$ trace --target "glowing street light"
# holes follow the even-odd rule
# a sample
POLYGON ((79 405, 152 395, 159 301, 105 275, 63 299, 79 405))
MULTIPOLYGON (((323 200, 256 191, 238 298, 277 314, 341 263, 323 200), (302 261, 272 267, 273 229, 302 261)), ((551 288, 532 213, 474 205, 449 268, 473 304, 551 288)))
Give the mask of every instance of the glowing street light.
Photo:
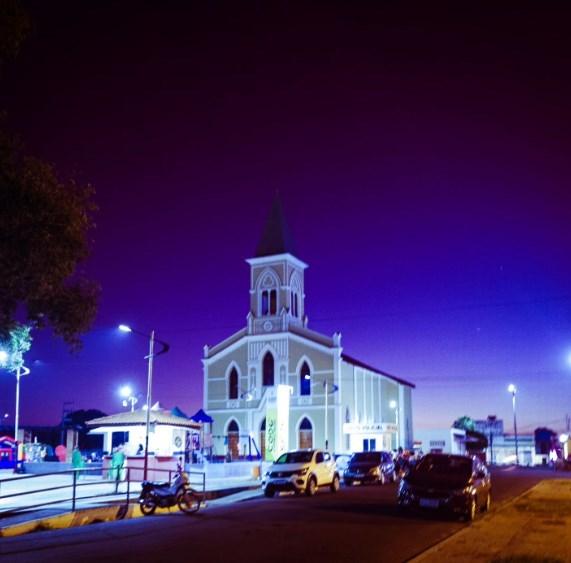
POLYGON ((508 391, 512 393, 512 403, 513 411, 514 427, 515 445, 516 465, 519 465, 518 446, 517 424, 516 419, 516 387, 513 383, 508 386, 508 391))
POLYGON ((168 344, 157 339, 157 341, 164 347, 158 353, 154 353, 155 334, 153 330, 150 335, 143 333, 135 330, 126 325, 120 325, 119 329, 125 332, 131 332, 149 339, 149 354, 144 358, 148 360, 147 398, 146 401, 146 424, 145 443, 144 466, 144 475, 143 479, 147 480, 148 464, 148 459, 150 424, 151 396, 152 389, 153 357, 167 352, 170 348, 168 344))
POLYGON ((125 386, 121 388, 120 392, 121 396, 125 397, 125 400, 123 402, 123 406, 127 406, 130 403, 132 413, 134 410, 134 406, 138 401, 138 399, 134 396, 130 387, 129 386, 125 386))
POLYGON ((398 451, 399 445, 399 437, 398 416, 398 405, 396 401, 392 400, 389 404, 389 407, 394 410, 395 414, 395 424, 397 428, 396 437, 396 448, 398 451))

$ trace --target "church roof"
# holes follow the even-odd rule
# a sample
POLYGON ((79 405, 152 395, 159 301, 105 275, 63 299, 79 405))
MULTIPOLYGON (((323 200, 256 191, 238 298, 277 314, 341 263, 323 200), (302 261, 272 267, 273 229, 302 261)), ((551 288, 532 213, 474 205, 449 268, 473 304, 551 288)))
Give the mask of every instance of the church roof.
POLYGON ((285 216, 280 199, 277 193, 256 252, 256 258, 284 254, 288 254, 297 255, 297 251, 288 225, 285 216))
POLYGON ((417 388, 414 384, 403 379, 399 378, 375 368, 368 365, 347 355, 343 353, 341 356, 343 360, 349 364, 359 367, 363 368, 386 377, 395 381, 400 384, 405 385, 412 388, 417 388))

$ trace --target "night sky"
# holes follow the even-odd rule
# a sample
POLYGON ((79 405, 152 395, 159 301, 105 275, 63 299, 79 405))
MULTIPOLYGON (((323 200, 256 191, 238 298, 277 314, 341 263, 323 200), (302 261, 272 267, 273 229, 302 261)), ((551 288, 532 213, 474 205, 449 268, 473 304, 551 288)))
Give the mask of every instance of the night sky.
MULTIPOLYGON (((310 266, 306 272, 306 308, 310 328, 329 336, 340 331, 345 354, 415 384, 413 415, 416 428, 448 427, 460 416, 504 418, 506 431, 512 431, 512 403, 507 384, 517 385, 518 431, 532 431, 540 425, 563 431, 571 393, 571 199, 569 182, 571 73, 570 9, 557 4, 519 3, 499 9, 500 2, 363 3, 197 2, 44 1, 26 2, 35 25, 18 58, 5 65, 0 80, 0 106, 9 113, 3 126, 21 134, 29 152, 94 186, 99 207, 92 256, 82 269, 102 286, 99 314, 80 354, 73 356, 47 333, 37 333, 26 361, 33 372, 21 380, 20 425, 59 423, 63 409, 98 409, 110 414, 123 410, 118 392, 128 382, 145 402, 148 341, 116 330, 120 322, 170 343, 171 351, 155 360, 153 399, 191 415, 203 406, 201 358, 204 344, 214 345, 245 326, 249 307, 249 268, 274 198, 278 191, 301 259, 310 266)), ((0 379, 0 410, 13 425, 15 377, 5 373, 0 379)))

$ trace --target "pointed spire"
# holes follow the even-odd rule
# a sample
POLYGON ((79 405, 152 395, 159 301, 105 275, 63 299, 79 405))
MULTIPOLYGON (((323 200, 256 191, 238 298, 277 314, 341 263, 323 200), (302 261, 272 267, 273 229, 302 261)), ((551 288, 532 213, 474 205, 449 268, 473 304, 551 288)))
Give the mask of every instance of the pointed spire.
POLYGON ((278 193, 277 192, 274 201, 260 241, 256 253, 256 257, 263 257, 288 253, 295 256, 297 252, 291 233, 289 229, 278 193))

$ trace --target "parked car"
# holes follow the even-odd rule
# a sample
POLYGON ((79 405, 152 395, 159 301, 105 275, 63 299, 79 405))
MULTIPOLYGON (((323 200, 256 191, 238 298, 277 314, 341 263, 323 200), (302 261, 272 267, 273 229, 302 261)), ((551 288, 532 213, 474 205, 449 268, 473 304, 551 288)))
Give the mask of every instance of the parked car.
POLYGON ((338 492, 340 481, 339 474, 334 460, 330 453, 326 451, 313 449, 305 449, 292 451, 282 454, 269 468, 263 477, 262 486, 266 497, 273 497, 276 492, 289 491, 298 494, 302 492, 309 496, 313 496, 319 487, 328 486, 332 492, 338 492))
POLYGON ((400 483, 398 493, 398 504, 402 507, 416 507, 429 510, 442 511, 455 515, 460 515, 469 521, 474 519, 478 511, 489 510, 491 498, 491 480, 486 466, 478 458, 459 455, 437 454, 426 454, 415 467, 411 467, 400 483))
POLYGON ((359 483, 363 484, 368 483, 374 483, 382 485, 389 481, 394 482, 396 479, 395 467, 393 459, 389 452, 379 451, 370 451, 366 452, 357 452, 353 454, 344 473, 344 483, 348 486, 359 483))

